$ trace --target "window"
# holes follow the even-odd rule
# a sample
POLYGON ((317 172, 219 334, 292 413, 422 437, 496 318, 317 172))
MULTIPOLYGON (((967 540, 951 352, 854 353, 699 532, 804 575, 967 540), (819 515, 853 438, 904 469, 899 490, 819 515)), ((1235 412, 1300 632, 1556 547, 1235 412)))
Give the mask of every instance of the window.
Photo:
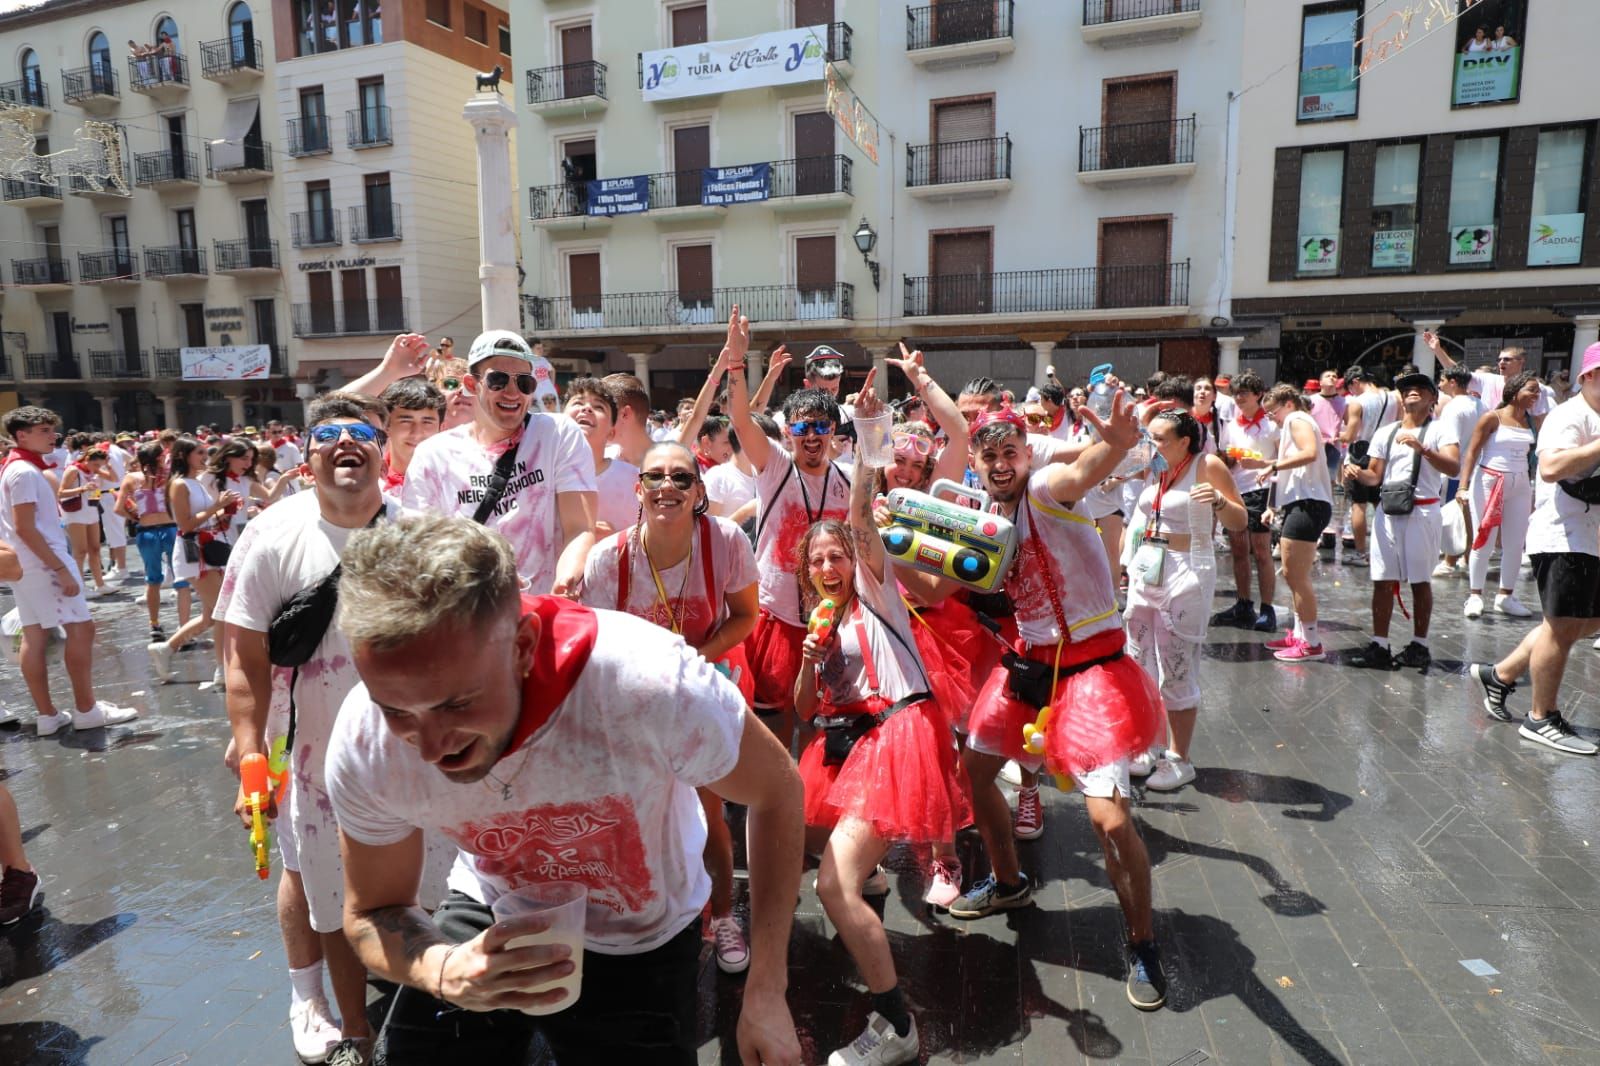
POLYGON ((930 267, 931 300, 929 314, 965 314, 988 313, 993 305, 992 230, 985 229, 931 234, 930 267))
POLYGON ((711 244, 685 244, 674 247, 674 263, 676 270, 676 289, 678 298, 677 321, 679 325, 710 324, 715 318, 713 283, 713 252, 711 244))
POLYGON ((1343 149, 1306 152, 1302 157, 1297 253, 1297 273, 1301 275, 1330 275, 1338 272, 1343 179, 1345 157, 1343 149))
POLYGON ((230 8, 228 18, 231 62, 234 67, 251 67, 256 65, 253 17, 250 7, 241 0, 230 8))
POLYGON ((318 245, 335 243, 333 231, 333 208, 329 181, 320 181, 307 184, 307 234, 309 243, 318 245))
POLYGON ((932 138, 934 142, 933 170, 928 183, 992 180, 995 176, 994 127, 994 102, 992 98, 932 103, 933 121, 932 138))
POLYGON ((36 53, 31 49, 25 49, 21 59, 21 71, 24 84, 24 102, 34 106, 45 106, 43 84, 39 61, 36 53))
POLYGON ((390 239, 398 236, 395 219, 389 173, 364 175, 364 205, 366 216, 366 240, 390 239))
POLYGON ((115 95, 115 76, 109 44, 105 34, 97 31, 90 38, 88 53, 91 91, 96 94, 115 95))
POLYGON ((798 304, 793 318, 802 320, 813 319, 827 319, 840 317, 837 298, 836 237, 831 235, 797 237, 794 241, 795 284, 798 304))
POLYGON ((671 43, 674 47, 708 42, 707 6, 702 3, 675 7, 670 9, 671 43))
POLYGON ((190 347, 206 347, 206 335, 204 315, 204 305, 200 303, 185 303, 179 305, 184 322, 184 333, 186 345, 190 347))
POLYGON ((1307 6, 1303 12, 1297 112, 1297 120, 1302 122, 1355 117, 1358 109, 1358 88, 1359 40, 1362 35, 1361 0, 1338 0, 1338 2, 1307 6))
POLYGON ((1454 144, 1448 221, 1450 246, 1449 262, 1454 265, 1490 265, 1494 261, 1500 146, 1500 136, 1458 138, 1454 144))
POLYGON ((579 328, 602 324, 603 308, 601 280, 601 258, 599 252, 574 253, 567 257, 568 277, 568 293, 571 303, 573 328, 579 328))
POLYGON ((402 286, 401 269, 398 265, 374 268, 375 309, 377 320, 377 329, 381 332, 400 332, 407 328, 402 286))
POLYGON ((1532 202, 1527 265, 1532 266, 1577 265, 1581 259, 1585 215, 1584 210, 1585 160, 1588 155, 1588 131, 1584 127, 1541 131, 1538 142, 1532 202))
POLYGON ((483 9, 465 5, 463 9, 464 17, 464 34, 468 39, 481 44, 487 44, 487 16, 483 9))
POLYGON ((1160 306, 1168 305, 1167 269, 1170 247, 1170 218, 1142 218, 1104 219, 1100 221, 1097 279, 1098 306, 1102 308, 1160 306))
POLYGON ((452 25, 450 14, 450 0, 427 0, 425 8, 427 20, 441 26, 448 28, 452 25))
POLYGON ((330 150, 329 133, 325 109, 326 105, 323 88, 318 87, 302 90, 300 96, 300 125, 297 145, 291 144, 291 152, 298 150, 298 154, 322 153, 330 150))
POLYGON ((1373 232, 1370 266, 1375 269, 1410 269, 1413 265, 1417 225, 1417 207, 1421 144, 1412 143, 1378 146, 1375 157, 1371 223, 1373 232))
POLYGON ((593 29, 590 23, 560 28, 559 37, 563 84, 563 99, 574 99, 585 96, 595 95, 597 90, 593 48, 593 29))
POLYGON ((366 272, 364 268, 356 269, 345 269, 340 271, 340 288, 344 314, 343 333, 365 333, 371 330, 371 315, 367 300, 366 272))
POLYGON ((794 26, 801 27, 832 24, 835 20, 835 0, 794 0, 794 26))
POLYGON ((351 143, 353 148, 385 144, 392 142, 389 110, 386 105, 385 84, 382 77, 373 79, 364 79, 358 83, 359 108, 352 117, 356 119, 356 127, 352 132, 357 139, 351 143))
POLYGON ((336 315, 333 291, 333 275, 331 271, 315 271, 306 273, 309 302, 309 334, 334 334, 336 326, 336 315))
POLYGON ((511 31, 509 25, 503 23, 498 26, 498 49, 501 54, 509 58, 512 54, 511 35, 511 31))
POLYGON ((173 53, 181 53, 180 35, 177 24, 171 17, 167 16, 161 19, 156 28, 156 43, 164 48, 170 38, 173 53))
POLYGON ((1172 121, 1175 109, 1175 80, 1170 76, 1124 79, 1106 82, 1104 89, 1105 128, 1102 133, 1101 169, 1163 165, 1173 163, 1173 136, 1172 121))
POLYGON ((673 202, 661 206, 687 206, 700 204, 702 199, 702 186, 704 170, 710 166, 710 126, 701 124, 675 127, 671 131, 672 161, 674 176, 673 202))
POLYGON ((1456 20, 1456 46, 1454 52, 1451 106, 1456 108, 1516 102, 1519 98, 1526 40, 1527 0, 1458 0, 1459 16, 1456 20))
POLYGON ((175 217, 179 249, 188 252, 192 252, 198 249, 198 245, 194 210, 189 208, 175 210, 175 217))

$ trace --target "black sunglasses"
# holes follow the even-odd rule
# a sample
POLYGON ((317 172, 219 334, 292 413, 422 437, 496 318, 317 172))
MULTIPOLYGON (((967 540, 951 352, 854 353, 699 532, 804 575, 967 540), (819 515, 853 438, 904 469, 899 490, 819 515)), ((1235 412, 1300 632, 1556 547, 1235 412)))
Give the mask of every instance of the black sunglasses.
POLYGON ((514 383, 518 391, 525 395, 533 395, 536 388, 535 378, 532 374, 520 373, 514 375, 504 371, 492 370, 484 374, 483 381, 486 389, 495 392, 503 391, 509 385, 514 383))
POLYGON ((658 472, 641 472, 638 479, 645 489, 652 491, 660 489, 668 481, 679 491, 688 491, 697 483, 698 479, 694 474, 683 472, 664 473, 658 472))

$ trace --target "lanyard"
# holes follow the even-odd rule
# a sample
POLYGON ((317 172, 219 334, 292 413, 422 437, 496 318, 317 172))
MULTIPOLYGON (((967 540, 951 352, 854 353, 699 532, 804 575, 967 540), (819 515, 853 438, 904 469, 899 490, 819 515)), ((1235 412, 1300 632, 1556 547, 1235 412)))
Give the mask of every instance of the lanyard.
POLYGON ((1152 510, 1152 521, 1145 534, 1147 540, 1158 533, 1161 521, 1163 497, 1181 478, 1193 461, 1194 455, 1190 454, 1176 469, 1170 472, 1170 477, 1163 473, 1158 482, 1158 489, 1152 510))
MULTIPOLYGON (((666 613, 671 631, 676 634, 682 635, 682 621, 675 613, 660 576, 641 537, 641 545, 654 582, 659 600, 666 613)), ((694 551, 694 538, 691 536, 689 555, 684 559, 685 570, 682 589, 680 587, 679 602, 682 604, 688 578, 692 570, 692 562, 694 551)))
POLYGON ((805 484, 805 474, 797 470, 798 476, 797 481, 802 497, 808 527, 823 518, 826 510, 828 487, 834 467, 833 463, 830 459, 824 479, 819 506, 817 512, 813 514, 807 490, 805 484))
MULTIPOLYGON (((702 515, 697 520, 702 561, 703 579, 711 628, 706 637, 718 627, 716 621, 719 615, 717 585, 714 570, 711 540, 711 521, 702 515)), ((629 531, 618 533, 619 567, 616 610, 627 613, 631 581, 631 569, 629 531)), ((673 632, 681 634, 682 619, 675 617, 665 595, 662 583, 646 551, 659 598, 666 608, 673 632)), ((679 601, 681 605, 689 574, 686 568, 683 587, 680 591, 679 601)), ((693 546, 691 542, 690 556, 685 559, 686 564, 692 560, 693 546)))

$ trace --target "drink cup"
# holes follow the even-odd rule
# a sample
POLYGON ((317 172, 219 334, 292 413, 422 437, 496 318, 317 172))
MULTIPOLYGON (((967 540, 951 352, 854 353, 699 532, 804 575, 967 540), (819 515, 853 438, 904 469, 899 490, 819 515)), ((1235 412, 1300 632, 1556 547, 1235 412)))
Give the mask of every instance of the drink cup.
POLYGON ((854 419, 857 435, 857 448, 860 456, 867 465, 874 468, 885 468, 892 465, 894 460, 892 435, 893 417, 891 412, 886 410, 877 415, 867 416, 856 415, 854 419))
POLYGON ((581 989, 588 888, 582 884, 558 881, 535 884, 502 895, 493 902, 491 909, 497 921, 536 916, 546 919, 550 926, 542 932, 515 938, 506 944, 507 949, 544 944, 565 944, 569 947, 573 973, 556 980, 539 982, 528 987, 525 991, 536 992, 564 989, 568 994, 555 1004, 524 1009, 523 1013, 536 1016, 558 1013, 578 1001, 581 989))

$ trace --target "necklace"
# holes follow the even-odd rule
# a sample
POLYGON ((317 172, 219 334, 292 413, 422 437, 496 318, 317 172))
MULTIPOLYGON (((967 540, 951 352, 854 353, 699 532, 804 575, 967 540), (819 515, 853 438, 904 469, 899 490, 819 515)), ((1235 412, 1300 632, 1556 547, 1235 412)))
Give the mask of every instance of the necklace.
MULTIPOLYGON (((487 773, 488 779, 494 781, 499 786, 502 801, 510 801, 512 794, 512 786, 510 781, 503 780, 494 774, 492 770, 487 773)), ((511 776, 511 780, 515 780, 525 767, 531 753, 532 740, 530 736, 525 743, 526 749, 521 761, 518 765, 517 769, 511 776)), ((485 787, 490 787, 485 780, 485 787)))
MULTIPOLYGON (((640 530, 640 543, 654 582, 660 602, 667 615, 670 631, 681 636, 683 620, 676 615, 654 562, 650 555, 647 539, 647 527, 640 530)), ((689 551, 683 562, 684 574, 681 582, 678 600, 680 607, 683 603, 689 577, 692 571, 694 540, 691 532, 689 551)))

